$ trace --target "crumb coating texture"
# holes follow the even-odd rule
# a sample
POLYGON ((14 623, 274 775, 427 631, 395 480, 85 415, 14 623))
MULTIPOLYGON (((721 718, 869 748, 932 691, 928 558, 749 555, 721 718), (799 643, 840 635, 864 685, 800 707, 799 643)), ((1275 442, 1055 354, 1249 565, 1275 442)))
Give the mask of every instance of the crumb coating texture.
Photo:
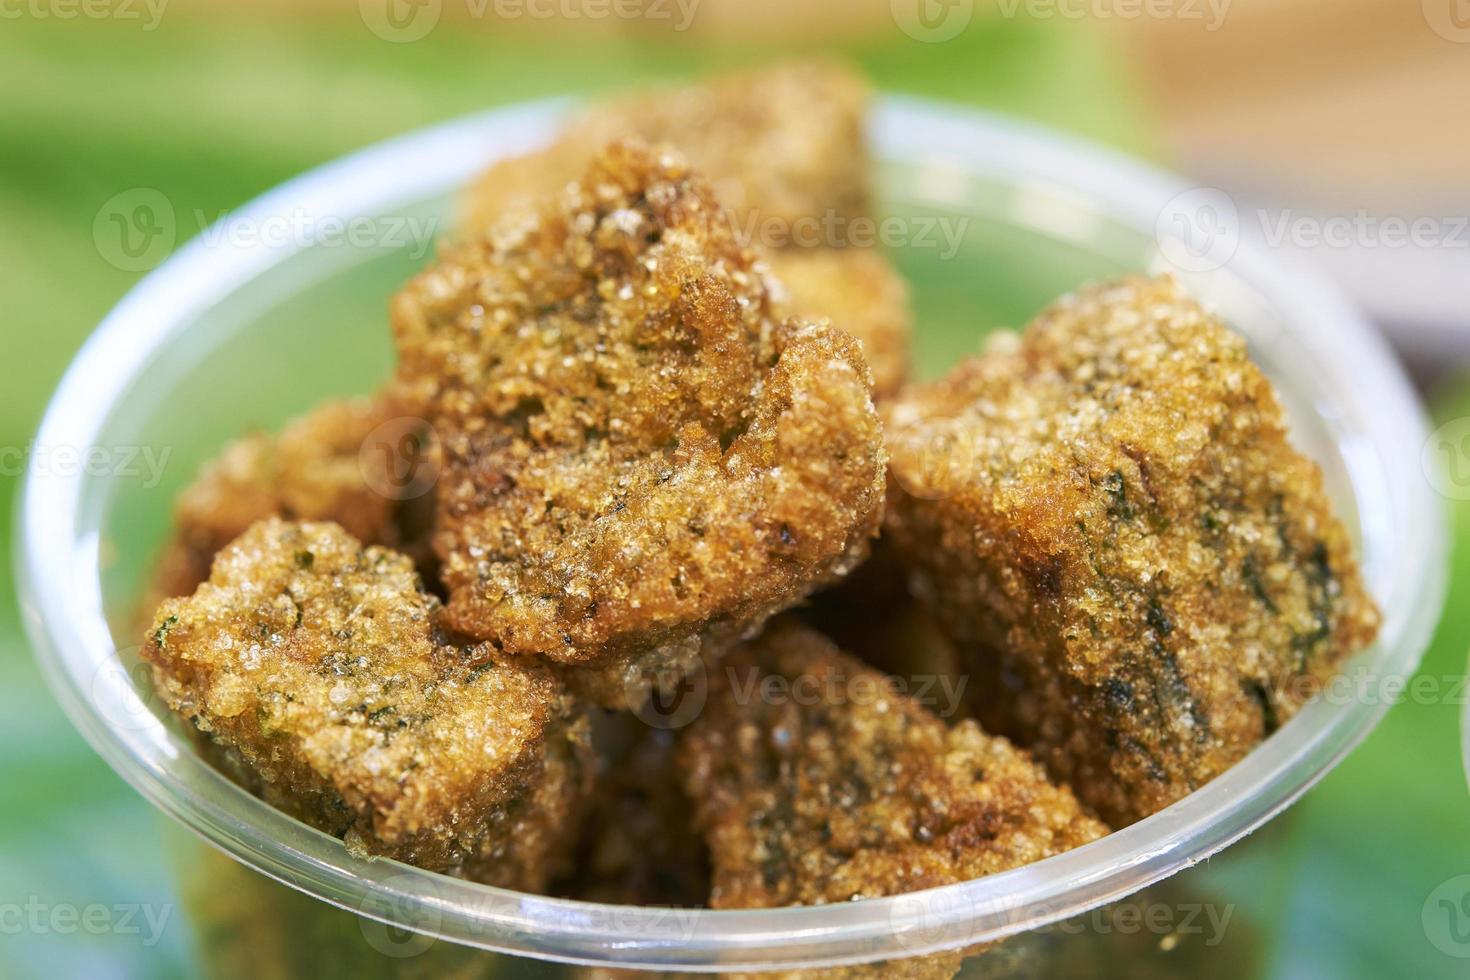
POLYGON ((441 459, 436 542, 453 627, 511 652, 584 668, 569 674, 580 689, 610 707, 629 702, 627 677, 688 665, 708 643, 736 637, 861 561, 881 517, 885 458, 866 365, 849 335, 822 325, 777 320, 755 256, 711 217, 715 205, 708 185, 674 153, 625 142, 608 146, 580 180, 530 218, 507 221, 479 240, 463 244, 411 283, 394 301, 393 323, 400 356, 397 391, 434 423, 441 459))
POLYGON ((469 191, 461 232, 474 237, 512 214, 526 212, 579 177, 601 146, 623 136, 675 147, 710 179, 726 220, 742 242, 768 248, 770 268, 780 283, 782 313, 809 319, 826 319, 858 339, 873 374, 875 397, 891 395, 906 379, 911 318, 907 285, 879 249, 844 246, 850 237, 843 223, 870 214, 869 162, 863 136, 869 93, 860 77, 833 63, 817 61, 781 65, 731 75, 704 83, 640 94, 595 105, 574 116, 549 148, 494 163, 469 191))
POLYGON ((875 397, 882 399, 895 393, 906 380, 909 366, 909 344, 912 320, 908 286, 881 251, 870 248, 795 249, 770 253, 769 264, 779 290, 784 290, 782 308, 806 319, 825 319, 851 335, 859 342, 873 376, 875 397))
POLYGON ((248 772, 259 795, 283 811, 371 853, 508 887, 540 890, 561 857, 577 800, 584 791, 585 720, 578 717, 561 685, 543 668, 497 662, 486 647, 459 648, 445 644, 436 625, 438 601, 422 592, 411 561, 386 549, 364 546, 334 523, 285 523, 274 518, 258 523, 219 554, 209 580, 192 596, 163 602, 142 653, 166 702, 248 772))
POLYGON ((1040 315, 1023 334, 902 397, 888 412, 894 481, 884 534, 911 571, 911 585, 972 654, 982 723, 1027 745, 1086 802, 1116 826, 1132 822, 1177 800, 1229 767, 1289 717, 1347 655, 1372 641, 1379 617, 1361 582, 1346 528, 1332 513, 1318 468, 1290 445, 1280 404, 1242 341, 1167 278, 1125 280, 1068 296, 1040 315))
POLYGON ((1107 828, 1083 812, 1070 791, 1051 784, 1037 764, 1003 738, 989 736, 968 719, 953 728, 897 692, 885 676, 841 652, 824 636, 787 620, 732 651, 716 673, 705 711, 689 730, 681 749, 685 784, 710 845, 714 871, 711 905, 716 908, 754 908, 817 904, 904 893, 970 879, 1036 861, 1102 836, 1107 828))
POLYGON ((208 578, 215 554, 258 521, 274 515, 287 520, 334 521, 365 543, 404 550, 421 562, 428 558, 427 535, 432 519, 432 496, 399 499, 380 490, 392 486, 387 468, 395 462, 385 455, 361 452, 372 431, 403 415, 401 408, 385 397, 329 401, 288 424, 279 435, 252 433, 227 445, 180 495, 175 507, 175 531, 161 558, 154 585, 158 598, 187 595, 208 578), (363 463, 384 468, 381 479, 364 476, 363 463))

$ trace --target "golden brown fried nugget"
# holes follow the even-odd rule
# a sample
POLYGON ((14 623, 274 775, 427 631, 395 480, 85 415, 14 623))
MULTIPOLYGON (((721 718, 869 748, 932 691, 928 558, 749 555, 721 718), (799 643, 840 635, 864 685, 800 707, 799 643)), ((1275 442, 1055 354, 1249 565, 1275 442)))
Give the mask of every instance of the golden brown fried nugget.
POLYGON ((568 666, 580 689, 610 707, 636 702, 650 672, 677 671, 860 562, 881 516, 885 462, 868 370, 853 339, 825 325, 773 320, 771 298, 754 254, 711 217, 717 206, 707 185, 672 151, 619 142, 601 154, 583 178, 531 220, 507 222, 479 241, 464 245, 408 285, 392 306, 402 396, 434 424, 442 456, 436 540, 454 628, 517 655, 539 655, 568 666))
POLYGON ((593 720, 593 740, 604 760, 587 804, 574 872, 554 890, 568 898, 614 904, 660 906, 703 906, 709 893, 709 857, 704 841, 694 828, 693 808, 684 794, 675 760, 676 731, 650 726, 631 713, 618 713, 593 720))
POLYGON ((797 222, 847 220, 870 211, 869 162, 863 133, 870 92, 860 77, 835 63, 812 61, 738 72, 699 84, 651 91, 596 105, 574 115, 548 151, 498 162, 479 179, 469 193, 464 224, 474 235, 498 222, 507 212, 520 211, 581 175, 590 159, 609 141, 627 137, 676 146, 714 183, 722 203, 732 211, 724 217, 741 228, 754 223, 773 248, 804 230, 797 222))
POLYGON ((410 422, 390 399, 380 397, 330 401, 287 425, 278 436, 254 433, 229 444, 180 495, 175 508, 175 531, 162 556, 154 585, 159 598, 187 595, 208 577, 215 554, 256 522, 273 515, 287 519, 335 521, 363 542, 408 551, 423 566, 428 557, 427 539, 432 518, 432 496, 404 483, 397 441, 386 454, 362 451, 372 433, 394 421, 410 422), (363 462, 381 472, 364 475, 363 462))
POLYGON ((163 602, 141 656, 153 665, 156 688, 172 708, 237 760, 265 799, 287 813, 376 854, 509 887, 540 890, 565 854, 576 801, 582 796, 585 725, 559 683, 543 668, 503 663, 485 647, 459 648, 445 644, 436 625, 437 599, 422 593, 411 561, 386 549, 364 546, 334 523, 288 523, 272 518, 257 524, 218 555, 210 579, 191 597, 163 602))
POLYGON ((1358 572, 1347 531, 1330 510, 1318 468, 1291 447, 1278 401, 1241 340, 1166 279, 1128 279, 1066 298, 1037 318, 1016 344, 965 363, 940 382, 920 387, 890 407, 894 486, 885 533, 952 635, 975 652, 976 692, 993 691, 980 712, 982 723, 1029 746, 1107 820, 1123 825, 1158 810, 1218 775, 1274 730, 1347 655, 1372 641, 1379 619, 1358 572))
POLYGON ((464 228, 476 235, 511 214, 526 212, 582 174, 594 154, 609 141, 626 135, 676 146, 714 184, 718 200, 731 210, 723 216, 743 242, 773 248, 769 265, 784 287, 782 311, 808 319, 826 318, 858 339, 873 374, 875 396, 891 395, 906 378, 911 321, 907 285, 881 253, 871 248, 843 247, 848 237, 842 223, 871 211, 863 122, 869 95, 862 80, 841 66, 818 61, 778 66, 716 78, 704 84, 655 91, 591 107, 570 121, 556 141, 542 151, 497 162, 470 190, 464 228), (839 229, 833 240, 823 242, 824 228, 839 229))
POLYGON ((787 307, 796 315, 809 319, 829 318, 833 324, 856 338, 872 371, 875 397, 882 398, 893 394, 904 383, 908 370, 908 348, 912 322, 907 284, 880 251, 868 248, 802 249, 773 252, 769 257, 770 269, 785 292, 787 307))
POLYGON ((1038 765, 1004 739, 986 735, 970 720, 950 729, 941 720, 898 692, 891 679, 844 654, 820 634, 786 619, 732 651, 713 674, 707 707, 686 733, 681 750, 686 787, 711 848, 714 867, 713 908, 744 908, 826 903, 897 894, 962 881, 1022 865, 1069 849, 1105 834, 1106 828, 1082 812, 1069 790, 1050 785, 1038 765))

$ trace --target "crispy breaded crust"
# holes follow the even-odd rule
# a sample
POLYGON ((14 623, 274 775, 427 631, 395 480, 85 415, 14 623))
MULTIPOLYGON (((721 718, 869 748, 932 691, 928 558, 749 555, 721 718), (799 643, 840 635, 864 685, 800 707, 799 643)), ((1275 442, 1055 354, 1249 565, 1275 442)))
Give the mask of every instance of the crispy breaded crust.
POLYGON ((874 376, 874 396, 881 399, 895 393, 907 378, 912 317, 910 309, 908 286, 882 252, 869 248, 794 249, 771 252, 768 259, 771 270, 785 292, 786 302, 780 305, 805 319, 827 319, 857 339, 874 376))
POLYGON ((773 221, 788 234, 800 219, 832 217, 845 220, 870 211, 869 164, 863 129, 870 95, 866 83, 851 70, 832 62, 808 61, 733 73, 698 84, 653 90, 594 105, 574 115, 554 144, 543 152, 498 162, 486 171, 469 191, 463 224, 473 237, 511 212, 522 211, 583 173, 589 160, 608 142, 632 136, 652 144, 673 144, 712 181, 734 224, 773 221))
POLYGON ((706 710, 688 730, 681 747, 685 784, 710 845, 714 867, 713 908, 744 908, 826 903, 897 894, 962 881, 1039 860, 1102 836, 1107 828, 1082 812, 1069 790, 1051 785, 1035 763, 1004 739, 986 735, 970 720, 952 728, 896 691, 887 677, 841 652, 822 635, 786 619, 731 652, 714 673, 706 710))
POLYGON ((288 424, 278 436, 255 432, 231 443, 203 468, 194 482, 182 492, 175 506, 175 531, 161 557, 153 588, 157 594, 148 611, 160 598, 187 595, 208 578, 215 554, 258 521, 274 515, 289 520, 332 520, 366 543, 405 550, 425 567, 432 495, 405 498, 391 493, 392 483, 386 470, 394 461, 373 453, 362 454, 363 444, 375 429, 403 415, 402 409, 385 396, 329 401, 288 424), (361 459, 385 469, 381 479, 369 480, 362 472, 361 459))
POLYGON ((411 561, 384 548, 366 548, 334 523, 286 523, 274 518, 256 524, 218 555, 210 579, 191 597, 163 602, 141 655, 153 668, 156 687, 169 706, 241 763, 267 802, 356 846, 423 867, 530 890, 542 888, 564 851, 573 807, 583 791, 579 774, 585 727, 558 681, 544 668, 499 662, 486 647, 463 649, 444 644, 436 623, 438 601, 422 592, 411 561))
POLYGON ((1272 386, 1247 356, 1246 344, 1165 279, 1129 279, 1066 298, 1037 318, 1017 343, 961 365, 942 381, 915 389, 889 409, 894 485, 884 531, 953 635, 975 652, 976 691, 994 691, 981 707, 981 722, 1028 745, 1106 819, 1124 825, 1170 804, 1231 766, 1292 713, 1343 658, 1372 641, 1379 618, 1360 578, 1347 531, 1331 512, 1317 467, 1292 448, 1272 386))
POLYGON ((881 516, 885 461, 867 367, 851 337, 827 326, 773 320, 767 282, 724 224, 709 220, 716 207, 709 188, 675 153, 622 142, 606 149, 579 183, 529 221, 513 221, 454 251, 407 286, 393 304, 393 324, 400 355, 398 393, 434 423, 442 455, 436 547, 449 593, 448 619, 457 630, 505 649, 583 668, 568 674, 581 690, 610 707, 628 704, 642 688, 629 679, 687 666, 701 652, 738 636, 860 561, 881 516))
POLYGON ((872 206, 863 126, 870 96, 862 78, 836 63, 811 61, 736 73, 696 84, 641 93, 593 106, 575 116, 554 143, 541 151, 496 162, 470 189, 462 226, 467 235, 478 235, 511 215, 523 215, 579 177, 598 150, 614 139, 630 136, 675 146, 711 181, 721 204, 731 210, 722 216, 744 243, 768 247, 770 267, 790 295, 781 312, 807 319, 828 319, 860 340, 878 398, 893 394, 906 378, 911 320, 907 285, 880 252, 871 248, 839 248, 847 236, 819 247, 799 247, 822 227, 868 214, 872 206))

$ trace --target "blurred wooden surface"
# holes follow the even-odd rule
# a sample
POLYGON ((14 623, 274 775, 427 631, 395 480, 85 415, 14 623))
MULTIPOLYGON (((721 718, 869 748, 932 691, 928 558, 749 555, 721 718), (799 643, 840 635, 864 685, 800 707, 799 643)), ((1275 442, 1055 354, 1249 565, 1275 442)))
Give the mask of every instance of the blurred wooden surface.
MULTIPOLYGON (((688 34, 690 41, 765 40, 776 42, 892 38, 903 11, 922 10, 931 17, 1091 19, 1118 36, 1158 114, 1164 140, 1185 172, 1324 206, 1434 210, 1470 206, 1470 0, 844 0, 684 0, 697 3, 688 34), (1462 24, 1457 41, 1436 32, 1432 22, 1462 24), (1170 16, 1149 16, 1162 7, 1170 16)), ((646 6, 670 5, 675 0, 643 0, 646 6)))
POLYGON ((1167 141, 1177 151, 1181 168, 1205 176, 1225 175, 1279 193, 1350 206, 1441 209, 1470 206, 1470 3, 1465 0, 1302 0, 1232 0, 1221 28, 1208 33, 1196 22, 1166 19, 1138 20, 1123 30, 1158 108, 1167 141), (1437 3, 1448 14, 1458 3, 1466 40, 1458 43, 1436 33, 1425 10, 1437 3))
MULTIPOLYGON (((1160 2, 1134 0, 974 0, 975 19, 1015 16, 1072 20, 1084 14, 1118 35, 1157 113, 1165 142, 1184 171, 1327 206, 1432 210, 1470 206, 1470 0, 1163 0, 1171 16, 1128 16, 1129 10, 1158 10, 1160 2), (1436 31, 1431 20, 1461 25, 1458 42, 1436 31)), ((927 3, 931 15, 952 8, 962 12, 969 0, 702 0, 690 38, 758 37, 772 39, 886 34, 895 30, 895 10, 927 3)))
MULTIPOLYGON (((901 36, 903 18, 958 18, 962 23, 1001 18, 1096 22, 1116 35, 1154 108, 1166 143, 1180 168, 1205 178, 1328 205, 1436 210, 1470 205, 1470 0, 362 0, 344 5, 338 0, 248 0, 251 9, 302 12, 325 18, 353 17, 361 4, 433 5, 442 21, 498 34, 668 34, 679 24, 678 36, 694 44, 806 44, 823 41, 885 44, 901 36), (641 6, 646 17, 609 16, 641 6), (1439 34, 1431 21, 1451 27, 1439 34)), ((196 7, 246 5, 246 0, 177 0, 196 7)))

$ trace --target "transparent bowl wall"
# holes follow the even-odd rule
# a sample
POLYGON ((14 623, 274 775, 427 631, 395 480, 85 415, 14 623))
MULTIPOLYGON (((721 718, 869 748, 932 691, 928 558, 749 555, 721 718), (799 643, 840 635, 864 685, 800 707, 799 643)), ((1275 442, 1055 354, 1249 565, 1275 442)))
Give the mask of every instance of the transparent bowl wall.
MULTIPOLYGON (((480 886, 385 861, 354 858, 338 841, 292 821, 239 789, 198 759, 139 679, 133 608, 168 524, 171 500, 203 460, 245 427, 271 427, 332 394, 370 392, 392 363, 384 309, 389 295, 428 258, 413 228, 447 227, 454 191, 489 159, 543 143, 565 104, 546 103, 493 112, 395 140, 305 175, 253 203, 230 219, 249 231, 292 216, 377 217, 380 245, 273 241, 246 234, 194 241, 146 278, 110 315, 72 365, 49 409, 37 441, 44 446, 146 447, 169 454, 159 483, 133 475, 31 471, 20 508, 17 555, 27 620, 45 675, 81 733, 145 797, 239 860, 310 894, 382 921, 469 945, 564 961, 694 971, 829 965, 909 956, 1003 937, 1105 904, 1203 859, 1250 831, 1294 800, 1369 731, 1381 713, 1384 698, 1320 697, 1227 774, 1167 810, 1091 845, 1014 871, 906 896, 800 909, 670 912, 553 900, 480 886)), ((885 99, 871 126, 885 214, 966 224, 957 254, 911 241, 895 257, 916 288, 919 368, 931 375, 966 352, 992 327, 1021 325, 1047 302, 1089 280, 1166 268, 1155 232, 1185 184, 1100 148, 982 113, 913 100, 885 99)), ((1386 614, 1381 640, 1348 668, 1369 683, 1412 671, 1435 619, 1444 587, 1444 544, 1438 509, 1417 462, 1425 431, 1419 407, 1390 353, 1336 291, 1307 271, 1289 267, 1245 235, 1223 267, 1182 278, 1242 332, 1284 396, 1299 445, 1321 462, 1341 512, 1357 534, 1369 584, 1386 614)))

